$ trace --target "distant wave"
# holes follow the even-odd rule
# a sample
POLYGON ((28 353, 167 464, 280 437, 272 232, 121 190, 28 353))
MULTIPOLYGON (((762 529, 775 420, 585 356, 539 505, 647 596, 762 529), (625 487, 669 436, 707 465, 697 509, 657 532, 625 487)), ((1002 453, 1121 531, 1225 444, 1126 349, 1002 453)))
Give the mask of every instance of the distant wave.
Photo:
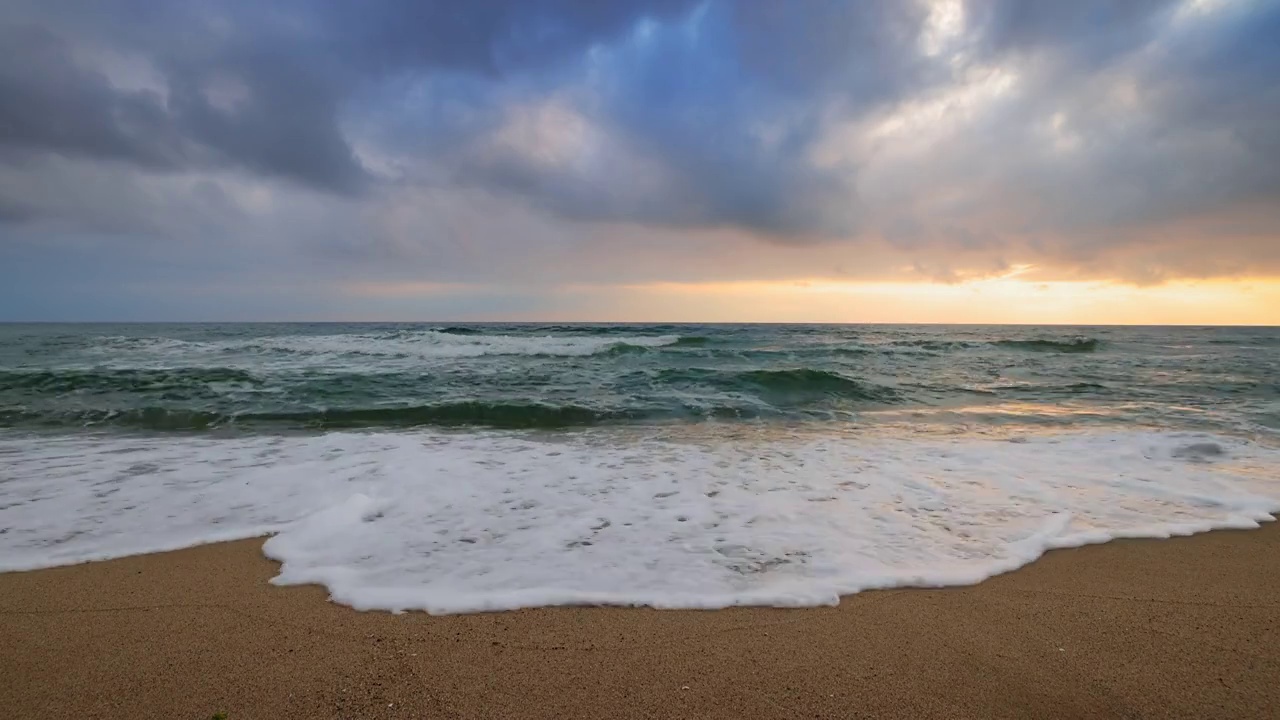
POLYGON ((817 393, 873 401, 889 401, 897 398, 898 393, 891 388, 853 379, 834 372, 805 368, 782 370, 756 370, 737 373, 736 377, 749 384, 753 384, 770 391, 776 391, 786 393, 817 393))
MULTIPOLYGON (((546 334, 576 336, 615 336, 619 335, 644 336, 678 335, 689 326, 669 324, 646 325, 630 324, 604 325, 578 324, 521 325, 519 330, 534 334, 546 334)), ((481 326, 482 331, 488 327, 481 326)))
MULTIPOLYGON (((446 326, 429 329, 397 330, 382 334, 289 335, 213 340, 192 342, 166 338, 103 337, 94 351, 101 355, 113 356, 119 352, 142 353, 155 357, 188 358, 201 355, 246 355, 312 356, 318 359, 366 356, 400 358, 460 358, 496 355, 562 356, 619 355, 661 348, 672 350, 706 347, 715 352, 740 352, 708 335, 682 335, 676 326, 614 327, 538 326, 538 334, 494 334, 490 328, 466 326, 446 326)), ((1067 339, 1002 339, 994 340, 910 338, 877 343, 788 348, 784 354, 829 353, 848 356, 879 353, 936 354, 994 347, 1014 351, 1052 353, 1088 353, 1100 350, 1105 344, 1098 338, 1082 337, 1067 339)), ((768 352, 757 348, 749 352, 768 352)))
POLYGON ((1007 391, 1017 393, 1032 393, 1042 396, 1071 395, 1082 394, 1104 394, 1111 391, 1109 387, 1102 384, 1090 382, 1076 382, 1064 384, 1037 384, 1003 385, 990 386, 989 390, 996 391, 1007 391))
POLYGON ((344 429, 431 426, 480 426, 498 428, 554 428, 591 425, 610 420, 626 419, 627 413, 615 413, 578 406, 473 401, 399 407, 273 412, 250 412, 236 413, 168 408, 156 406, 121 410, 90 410, 40 414, 21 411, 0 411, 0 424, 15 424, 52 426, 104 426, 163 431, 202 431, 236 427, 257 428, 265 426, 283 429, 344 429))
POLYGON ((679 344, 684 338, 678 335, 628 335, 611 333, 598 335, 504 335, 484 334, 467 327, 459 326, 428 330, 399 330, 383 334, 330 335, 288 335, 194 342, 157 338, 104 338, 94 350, 100 355, 115 357, 121 352, 145 352, 157 359, 173 358, 187 361, 198 356, 272 355, 314 358, 319 361, 363 356, 385 358, 460 358, 505 355, 556 356, 569 357, 622 352, 629 352, 628 348, 652 348, 679 344))
MULTIPOLYGON (((638 344, 620 341, 607 344, 601 351, 590 353, 592 355, 612 355, 610 356, 648 353, 661 346, 638 344)), ((676 343, 667 343, 667 345, 673 345, 676 343)))
POLYGON ((722 390, 744 392, 763 397, 780 408, 808 399, 837 398, 875 402, 894 402, 900 399, 900 393, 892 388, 850 378, 832 371, 808 368, 799 368, 776 370, 723 370, 692 368, 664 370, 657 375, 659 381, 669 385, 690 384, 710 385, 722 390))
MULTIPOLYGON (((889 404, 904 401, 899 390, 821 369, 739 370, 700 368, 668 368, 652 374, 641 371, 618 377, 616 386, 622 395, 586 404, 546 401, 545 381, 534 377, 514 380, 499 396, 477 398, 474 385, 448 376, 409 371, 361 374, 290 370, 249 372, 232 368, 215 368, 35 371, 0 371, 0 390, 16 392, 16 403, 0 408, 0 426, 57 427, 103 426, 162 431, 203 431, 224 428, 335 429, 458 425, 503 428, 556 428, 628 421, 785 416, 795 412, 802 416, 851 409, 849 404, 889 404)), ((648 348, 616 344, 613 352, 649 352, 648 348)))
POLYGON ((995 346, 1018 350, 1039 352, 1080 353, 1091 353, 1101 348, 1102 341, 1095 338, 1080 337, 1074 339, 1061 341, 1057 340, 1036 339, 1030 340, 1001 340, 993 342, 995 346))
POLYGON ((1094 352, 1102 347, 1102 341, 1094 338, 1076 338, 1068 340, 1055 340, 1039 339, 1019 340, 1009 339, 988 341, 932 339, 908 339, 833 348, 829 351, 837 355, 900 354, 914 354, 933 355, 990 348, 1035 352, 1081 353, 1094 352))
POLYGON ((144 391, 160 392, 212 383, 229 383, 260 384, 263 380, 249 372, 235 368, 214 367, 208 368, 158 369, 133 368, 129 369, 69 370, 0 370, 0 390, 28 390, 43 393, 62 394, 82 391, 103 392, 119 391, 123 392, 144 391))
POLYGON ((697 347, 704 347, 710 342, 709 338, 700 336, 667 336, 620 339, 609 344, 603 354, 618 355, 623 354, 640 353, 658 350, 697 347))
POLYGON ((917 348, 930 351, 951 351, 981 347, 985 344, 969 341, 947 340, 903 340, 890 342, 886 345, 895 348, 917 348))
POLYGON ((678 340, 672 345, 681 347, 700 346, 706 345, 710 342, 710 338, 703 336, 680 336, 678 340))

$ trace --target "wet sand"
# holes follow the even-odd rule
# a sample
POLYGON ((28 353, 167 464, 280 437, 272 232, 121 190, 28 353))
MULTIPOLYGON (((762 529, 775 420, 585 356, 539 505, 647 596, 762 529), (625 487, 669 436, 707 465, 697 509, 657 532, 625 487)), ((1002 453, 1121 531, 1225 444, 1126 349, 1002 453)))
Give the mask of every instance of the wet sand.
POLYGON ((847 597, 838 608, 672 611, 620 608, 565 608, 447 617, 361 613, 328 602, 323 587, 272 587, 276 566, 261 555, 259 539, 55 569, 0 575, 0 708, 5 718, 205 719, 221 711, 231 720, 258 718, 827 718, 872 717, 1280 717, 1280 527, 1272 523, 1261 530, 1217 533, 1163 541, 1126 541, 1052 553, 1026 568, 965 589, 878 591, 847 597))

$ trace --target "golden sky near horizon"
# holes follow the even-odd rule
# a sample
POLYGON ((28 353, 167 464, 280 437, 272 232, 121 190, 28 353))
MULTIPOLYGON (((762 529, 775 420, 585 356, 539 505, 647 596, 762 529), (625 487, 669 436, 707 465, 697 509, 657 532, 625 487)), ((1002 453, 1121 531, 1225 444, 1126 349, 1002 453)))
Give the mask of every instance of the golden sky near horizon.
POLYGON ((998 324, 1103 324, 1280 325, 1280 279, 1257 279, 1244 281, 1180 281, 1150 288, 1099 282, 1058 282, 1040 283, 1017 280, 987 280, 953 284, 923 283, 734 283, 675 287, 664 285, 636 287, 634 296, 624 295, 619 314, 639 318, 655 314, 664 318, 773 321, 998 324))
MULTIPOLYGON (((650 283, 626 285, 571 285, 554 290, 560 304, 504 319, 529 321, 670 322, 781 322, 860 323, 1230 325, 1280 325, 1280 278, 1179 281, 1147 286, 1100 281, 1029 281, 1010 276, 947 284, 932 282, 851 282, 815 281, 650 283)), ((350 285, 346 290, 353 297, 415 299, 466 291, 468 286, 424 283, 350 285)), ((455 319, 484 320, 480 316, 455 319)))

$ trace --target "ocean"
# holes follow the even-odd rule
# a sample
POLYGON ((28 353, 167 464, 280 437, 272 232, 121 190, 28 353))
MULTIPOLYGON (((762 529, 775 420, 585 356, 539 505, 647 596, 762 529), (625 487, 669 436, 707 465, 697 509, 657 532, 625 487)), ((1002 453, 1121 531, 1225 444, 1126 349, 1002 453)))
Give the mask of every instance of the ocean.
POLYGON ((966 584, 1031 563, 1045 551, 1124 537, 1165 537, 1222 528, 1251 528, 1280 512, 1280 328, 775 325, 327 324, 0 324, 0 570, 22 570, 271 534, 263 550, 282 563, 277 583, 323 583, 336 601, 361 609, 469 612, 564 604, 606 604, 709 608, 737 605, 815 606, 870 588, 966 584))

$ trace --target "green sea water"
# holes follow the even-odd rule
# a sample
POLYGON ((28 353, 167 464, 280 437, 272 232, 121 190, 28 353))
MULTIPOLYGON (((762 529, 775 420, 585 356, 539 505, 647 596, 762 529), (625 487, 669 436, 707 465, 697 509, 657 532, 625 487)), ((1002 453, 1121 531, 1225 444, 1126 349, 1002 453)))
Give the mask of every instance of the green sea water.
POLYGON ((472 612, 557 604, 610 604, 697 608, 743 605, 813 606, 870 588, 969 584, 1033 561, 1046 550, 1127 537, 1166 537, 1223 528, 1250 529, 1280 513, 1280 330, 1260 328, 1195 328, 731 325, 344 324, 0 325, 0 571, 38 568, 267 534, 263 552, 282 563, 276 583, 323 583, 335 601, 366 609, 472 612))
POLYGON ((1280 431, 1280 328, 767 325, 325 324, 153 324, 107 325, 13 324, 0 326, 0 428, 82 431, 247 433, 431 426, 564 429, 611 424, 786 422, 857 424, 904 422, 960 426, 1025 426, 1115 425, 1268 434, 1280 431))

